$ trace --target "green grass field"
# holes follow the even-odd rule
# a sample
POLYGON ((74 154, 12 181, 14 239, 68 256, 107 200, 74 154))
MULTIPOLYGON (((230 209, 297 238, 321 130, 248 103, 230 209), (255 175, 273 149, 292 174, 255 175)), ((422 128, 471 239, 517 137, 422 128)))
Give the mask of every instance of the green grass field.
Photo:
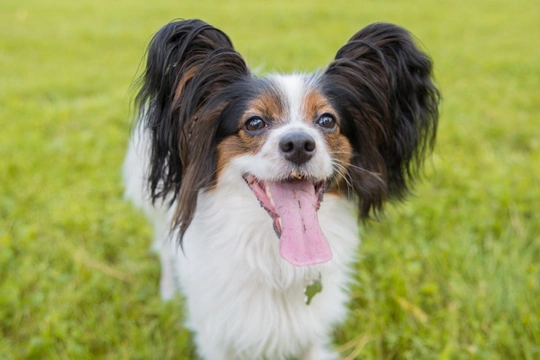
POLYGON ((540 8, 536 0, 378 1, 170 1, 147 2, 90 0, 72 1, 2 0, 0 7, 0 359, 188 359, 193 352, 189 334, 182 326, 181 299, 163 304, 158 295, 159 260, 149 251, 151 231, 142 216, 123 200, 120 169, 132 122, 130 88, 151 35, 170 19, 199 17, 226 31, 252 67, 266 71, 308 71, 325 66, 350 36, 363 26, 376 21, 395 22, 411 30, 434 59, 437 82, 443 94, 438 142, 434 156, 427 164, 425 181, 417 188, 416 195, 404 204, 389 208, 383 221, 370 223, 362 229, 361 256, 347 322, 335 330, 335 344, 344 359, 540 359, 540 8))

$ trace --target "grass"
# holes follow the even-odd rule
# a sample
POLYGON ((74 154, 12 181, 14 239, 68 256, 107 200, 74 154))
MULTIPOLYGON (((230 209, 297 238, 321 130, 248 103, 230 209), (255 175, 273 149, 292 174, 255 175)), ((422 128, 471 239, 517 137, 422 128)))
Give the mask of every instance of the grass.
POLYGON ((130 88, 150 36, 169 19, 199 17, 225 30, 251 65, 266 71, 312 70, 327 65, 339 47, 362 26, 375 21, 392 21, 411 29, 435 60, 437 82, 444 96, 437 149, 426 170, 427 179, 407 203, 390 208, 384 221, 370 223, 362 229, 363 242, 348 320, 335 331, 335 344, 345 359, 540 359, 540 115, 540 9, 534 0, 498 1, 332 1, 166 1, 150 2, 87 0, 72 2, 59 1, 2 0, 0 12, 0 359, 158 359, 189 358, 193 351, 188 332, 182 326, 181 300, 163 304, 157 295, 158 259, 148 251, 151 232, 140 214, 123 201, 119 170, 131 126, 130 88))

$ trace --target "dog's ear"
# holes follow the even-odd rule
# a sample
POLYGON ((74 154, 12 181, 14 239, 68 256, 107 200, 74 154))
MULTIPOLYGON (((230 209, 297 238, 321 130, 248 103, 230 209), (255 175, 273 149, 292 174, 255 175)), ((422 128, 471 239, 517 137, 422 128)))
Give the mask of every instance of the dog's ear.
POLYGON ((209 184, 215 171, 213 151, 214 139, 218 126, 220 112, 225 105, 219 95, 221 90, 249 75, 249 70, 240 54, 235 51, 229 37, 220 30, 200 20, 172 21, 158 31, 149 44, 146 69, 140 80, 141 87, 136 100, 139 107, 139 120, 151 136, 151 152, 148 179, 152 201, 161 200, 177 200, 178 206, 175 222, 183 233, 191 221, 195 210, 198 191, 209 184))
POLYGON ((432 63, 428 56, 418 49, 408 32, 402 28, 391 24, 377 23, 368 26, 356 33, 339 51, 323 75, 323 82, 328 94, 344 115, 343 131, 353 146, 354 152, 349 172, 354 190, 358 197, 360 217, 367 217, 371 211, 380 211, 385 200, 403 198, 409 191, 421 165, 425 153, 431 150, 434 144, 438 119, 439 92, 432 82, 432 63))

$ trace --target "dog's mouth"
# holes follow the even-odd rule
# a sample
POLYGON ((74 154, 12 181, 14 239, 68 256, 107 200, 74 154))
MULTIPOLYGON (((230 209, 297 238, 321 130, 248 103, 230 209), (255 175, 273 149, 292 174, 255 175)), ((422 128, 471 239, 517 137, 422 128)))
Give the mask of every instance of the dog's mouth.
POLYGON ((318 264, 329 261, 332 257, 331 250, 319 224, 317 212, 323 199, 326 181, 312 180, 294 171, 290 177, 279 181, 263 181, 258 179, 253 175, 245 175, 244 178, 261 205, 267 212, 273 220, 274 229, 280 240, 280 253, 283 258, 295 266, 302 266, 318 264))

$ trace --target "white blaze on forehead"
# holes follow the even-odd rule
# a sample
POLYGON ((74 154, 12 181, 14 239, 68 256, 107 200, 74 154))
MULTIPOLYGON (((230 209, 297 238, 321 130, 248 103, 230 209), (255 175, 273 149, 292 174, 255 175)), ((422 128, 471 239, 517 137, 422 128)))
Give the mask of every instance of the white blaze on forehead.
POLYGON ((289 75, 274 75, 271 77, 279 87, 279 89, 282 93, 286 101, 286 104, 288 116, 287 122, 291 123, 291 124, 303 122, 303 114, 304 100, 308 89, 309 83, 306 76, 301 74, 291 74, 289 75))

